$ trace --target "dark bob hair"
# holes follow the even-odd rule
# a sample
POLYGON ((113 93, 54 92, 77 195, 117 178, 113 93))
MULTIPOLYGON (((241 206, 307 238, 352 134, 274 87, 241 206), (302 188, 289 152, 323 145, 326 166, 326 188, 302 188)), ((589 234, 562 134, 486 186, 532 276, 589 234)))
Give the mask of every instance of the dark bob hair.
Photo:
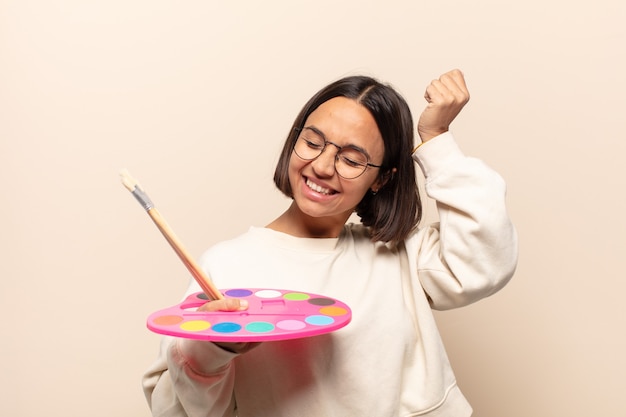
POLYGON ((385 185, 375 194, 368 191, 356 208, 356 212, 364 225, 370 228, 372 241, 398 243, 405 239, 421 219, 422 209, 416 179, 415 164, 411 156, 411 152, 414 145, 414 130, 411 112, 404 98, 391 87, 367 76, 349 76, 336 81, 323 88, 306 103, 296 118, 286 140, 275 170, 274 181, 277 187, 288 197, 293 197, 288 175, 289 161, 299 133, 310 114, 326 101, 336 97, 345 97, 354 100, 365 107, 373 117, 384 140, 384 157, 379 175, 385 185))

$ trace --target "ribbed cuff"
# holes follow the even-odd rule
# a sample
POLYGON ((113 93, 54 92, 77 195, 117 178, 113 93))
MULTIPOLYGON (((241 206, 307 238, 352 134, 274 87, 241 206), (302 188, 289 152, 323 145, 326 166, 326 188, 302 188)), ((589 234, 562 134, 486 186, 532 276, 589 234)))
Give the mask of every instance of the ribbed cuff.
POLYGON ((427 180, 432 177, 436 176, 438 172, 456 160, 465 157, 457 144, 451 132, 446 132, 433 138, 426 142, 415 151, 412 156, 414 160, 418 163, 427 180))
POLYGON ((235 358, 237 354, 225 350, 211 342, 186 339, 177 339, 174 343, 171 349, 171 359, 180 364, 185 364, 199 374, 210 375, 219 372, 235 358))

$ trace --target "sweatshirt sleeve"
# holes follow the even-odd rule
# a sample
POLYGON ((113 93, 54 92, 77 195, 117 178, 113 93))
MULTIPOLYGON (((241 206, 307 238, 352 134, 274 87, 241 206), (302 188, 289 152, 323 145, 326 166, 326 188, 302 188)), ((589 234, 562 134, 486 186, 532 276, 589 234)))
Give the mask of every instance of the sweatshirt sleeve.
POLYGON ((237 355, 224 350, 210 342, 168 337, 162 339, 160 354, 157 359, 143 376, 142 385, 153 416, 158 417, 234 417, 235 404, 233 395, 234 373, 232 359, 237 355))
POLYGON ((436 201, 439 215, 439 222, 420 229, 407 245, 408 253, 417 253, 416 268, 420 282, 434 309, 444 310, 466 305, 493 294, 504 286, 511 279, 517 264, 517 234, 508 216, 505 204, 506 185, 500 175, 479 160, 463 155, 452 135, 448 132, 436 137, 418 148, 412 157, 420 166, 425 177, 425 189, 428 196, 436 201))

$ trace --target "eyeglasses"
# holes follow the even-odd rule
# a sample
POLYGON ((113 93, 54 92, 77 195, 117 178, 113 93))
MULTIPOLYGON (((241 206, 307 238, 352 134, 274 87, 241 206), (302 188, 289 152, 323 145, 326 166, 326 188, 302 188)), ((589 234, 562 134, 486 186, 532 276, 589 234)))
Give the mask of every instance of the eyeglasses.
POLYGON ((353 145, 349 145, 343 147, 326 140, 321 133, 312 128, 296 129, 300 132, 294 147, 294 151, 298 157, 304 160, 311 161, 319 157, 324 151, 328 144, 335 146, 338 150, 335 156, 334 163, 335 170, 339 176, 345 179, 354 179, 360 176, 366 171, 368 167, 379 168, 383 166, 370 163, 368 155, 361 149, 353 145))

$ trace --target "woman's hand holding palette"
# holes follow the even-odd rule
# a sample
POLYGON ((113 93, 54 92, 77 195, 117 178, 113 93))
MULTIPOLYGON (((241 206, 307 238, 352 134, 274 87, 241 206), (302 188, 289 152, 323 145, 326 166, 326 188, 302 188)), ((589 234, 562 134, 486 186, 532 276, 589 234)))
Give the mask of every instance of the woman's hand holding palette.
POLYGON ((331 332, 346 326, 352 318, 350 307, 338 300, 310 293, 272 289, 230 289, 222 292, 227 297, 246 299, 249 305, 248 309, 243 311, 219 311, 215 312, 195 311, 207 301, 208 297, 202 292, 190 295, 180 304, 155 312, 148 317, 147 324, 148 328, 156 333, 185 338, 221 342, 254 342, 283 340, 307 337, 331 332))

